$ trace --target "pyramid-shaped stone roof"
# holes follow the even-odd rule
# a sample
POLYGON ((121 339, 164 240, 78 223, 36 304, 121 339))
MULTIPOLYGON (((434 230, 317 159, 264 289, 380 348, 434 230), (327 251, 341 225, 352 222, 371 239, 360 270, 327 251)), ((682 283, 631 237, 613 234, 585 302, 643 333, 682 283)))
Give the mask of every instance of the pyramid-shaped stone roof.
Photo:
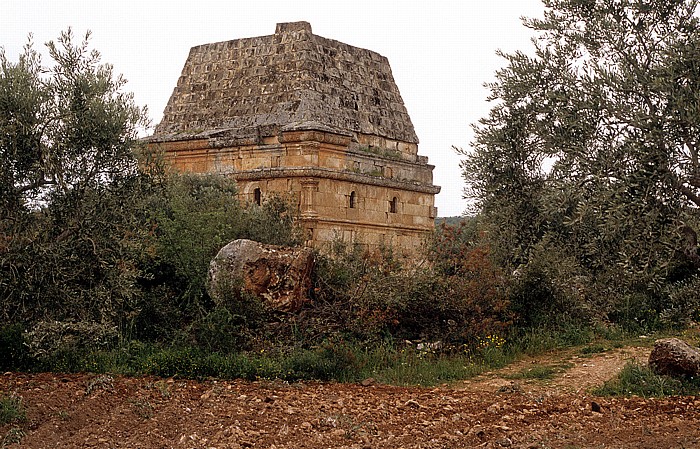
POLYGON ((346 135, 368 134, 411 143, 419 142, 386 58, 376 53, 312 34, 311 27, 307 22, 279 23, 274 35, 234 40, 197 46, 191 49, 179 80, 165 109, 162 121, 156 128, 154 138, 164 140, 178 140, 190 137, 230 136, 275 135, 282 131, 308 129, 333 132, 346 135))

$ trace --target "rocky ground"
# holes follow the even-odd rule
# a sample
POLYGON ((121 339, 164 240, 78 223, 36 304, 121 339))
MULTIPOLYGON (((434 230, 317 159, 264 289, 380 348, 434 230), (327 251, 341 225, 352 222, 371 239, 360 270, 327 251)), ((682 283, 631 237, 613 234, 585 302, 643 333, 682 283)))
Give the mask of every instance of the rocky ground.
MULTIPOLYGON (((649 348, 630 347, 588 356, 578 355, 574 352, 553 354, 531 360, 522 360, 502 370, 456 384, 430 388, 383 386, 369 381, 361 385, 348 384, 223 381, 186 381, 175 379, 127 378, 85 374, 71 375, 6 373, 0 376, 0 392, 20 395, 27 409, 27 422, 20 425, 24 434, 20 443, 8 447, 49 448, 230 448, 498 448, 700 448, 700 398, 686 397, 659 399, 593 397, 589 389, 614 376, 629 358, 646 359, 649 348), (560 367, 552 380, 525 379, 521 374, 544 363, 560 367)), ((0 426, 0 435, 19 436, 13 425, 0 426)))

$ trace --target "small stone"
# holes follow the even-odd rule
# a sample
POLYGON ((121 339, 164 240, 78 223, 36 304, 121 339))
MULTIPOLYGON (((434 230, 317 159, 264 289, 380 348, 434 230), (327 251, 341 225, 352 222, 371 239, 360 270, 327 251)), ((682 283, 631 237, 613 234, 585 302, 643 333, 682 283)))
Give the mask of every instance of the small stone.
POLYGON ((597 402, 593 401, 591 403, 591 410, 596 413, 602 413, 601 407, 597 402))
POLYGON ((370 377, 371 378, 364 379, 360 384, 365 387, 373 385, 377 382, 376 381, 375 379, 370 377))
POLYGON ((471 435, 476 435, 480 436, 484 434, 485 433, 482 426, 476 425, 469 429, 469 430, 467 433, 471 435))
POLYGON ((507 438, 504 438, 496 440, 496 442, 499 446, 504 447, 508 447, 512 446, 512 441, 511 439, 506 437, 507 438))

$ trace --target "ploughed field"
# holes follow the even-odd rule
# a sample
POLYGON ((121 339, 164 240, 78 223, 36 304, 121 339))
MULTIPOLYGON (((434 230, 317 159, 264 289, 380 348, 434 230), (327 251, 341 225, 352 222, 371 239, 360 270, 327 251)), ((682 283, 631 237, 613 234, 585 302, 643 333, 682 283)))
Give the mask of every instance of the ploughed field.
POLYGON ((0 392, 20 396, 26 409, 27 421, 0 426, 0 436, 23 437, 9 447, 46 448, 341 448, 646 448, 700 448, 700 398, 680 397, 659 399, 594 397, 589 390, 615 375, 630 358, 646 360, 649 348, 629 347, 585 357, 569 352, 520 361, 504 369, 454 384, 429 388, 380 385, 370 379, 360 384, 259 382, 115 377, 91 374, 34 374, 6 373, 0 376, 0 392), (543 380, 521 375, 532 368, 544 364, 558 367, 552 378, 543 380))

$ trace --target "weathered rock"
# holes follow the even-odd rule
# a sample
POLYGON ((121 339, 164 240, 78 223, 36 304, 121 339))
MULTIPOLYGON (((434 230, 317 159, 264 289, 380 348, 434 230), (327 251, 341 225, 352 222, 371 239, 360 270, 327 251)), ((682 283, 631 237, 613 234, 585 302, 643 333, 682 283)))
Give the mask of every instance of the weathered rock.
POLYGON ((700 350, 677 338, 667 338, 656 341, 653 349, 649 357, 649 365, 656 373, 674 376, 695 376, 700 374, 700 350))
POLYGON ((216 301, 221 301, 230 290, 242 287, 260 298, 268 309, 283 312, 297 312, 308 299, 308 293, 311 287, 311 274, 314 263, 313 251, 308 248, 290 248, 263 244, 245 239, 238 239, 222 248, 210 264, 208 290, 211 297, 216 301))

